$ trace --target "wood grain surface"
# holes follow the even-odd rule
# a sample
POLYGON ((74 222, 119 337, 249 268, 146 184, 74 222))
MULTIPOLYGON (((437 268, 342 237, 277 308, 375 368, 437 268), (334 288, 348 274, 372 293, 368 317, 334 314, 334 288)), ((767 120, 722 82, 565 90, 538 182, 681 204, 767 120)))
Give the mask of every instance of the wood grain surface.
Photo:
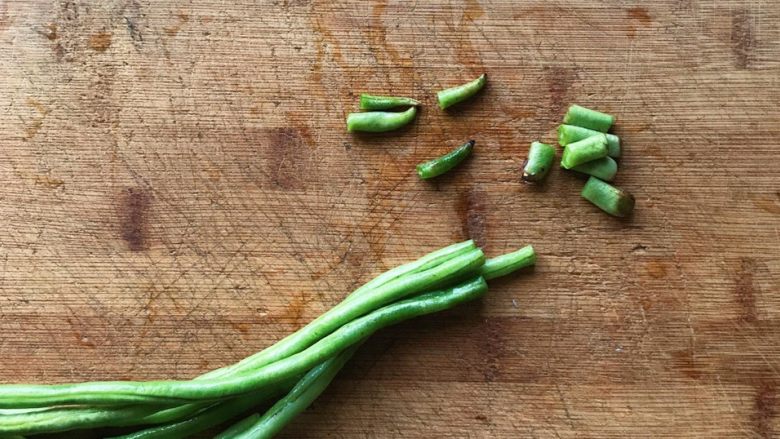
POLYGON ((109 379, 186 378, 241 359, 289 333, 335 304, 357 285, 390 267, 469 236, 493 255, 532 243, 540 256, 536 270, 495 283, 483 302, 404 324, 375 335, 325 394, 282 435, 289 438, 502 437, 692 437, 767 438, 780 436, 780 25, 780 2, 770 1, 442 1, 387 2, 311 1, 4 1, 0 4, 0 381, 51 382, 109 379), (541 188, 521 184, 519 168, 531 140, 552 141, 566 106, 574 102, 616 114, 625 152, 616 183, 637 195, 637 208, 631 220, 614 220, 580 198, 583 179, 555 169, 541 188), (343 121, 364 91, 411 96, 425 102, 415 123, 401 132, 379 136, 347 135, 343 121), (477 142, 474 157, 455 172, 431 183, 418 180, 412 167, 473 137, 477 142), (487 71, 490 83, 477 99, 446 114, 435 107, 435 91, 470 79, 487 71))

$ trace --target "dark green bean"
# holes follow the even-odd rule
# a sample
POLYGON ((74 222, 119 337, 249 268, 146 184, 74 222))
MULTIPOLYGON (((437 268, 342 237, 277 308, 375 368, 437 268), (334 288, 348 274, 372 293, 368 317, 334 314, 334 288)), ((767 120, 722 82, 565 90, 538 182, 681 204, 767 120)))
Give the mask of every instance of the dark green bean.
POLYGON ((441 109, 445 109, 451 106, 467 100, 473 96, 483 88, 486 82, 487 75, 482 73, 478 78, 467 83, 440 91, 437 94, 438 103, 441 109))
POLYGON ((528 156, 523 165, 523 169, 522 180, 529 182, 537 182, 543 180, 547 175, 549 171, 552 167, 555 156, 555 149, 550 145, 535 141, 531 145, 528 156))
POLYGON ((566 146, 563 153, 561 161, 561 166, 567 169, 570 169, 581 164, 607 156, 607 140, 603 133, 587 138, 577 142, 572 143, 566 146))
POLYGON ((473 139, 444 155, 434 159, 418 164, 416 168, 418 175, 421 179, 428 179, 436 177, 445 173, 464 161, 472 152, 475 142, 473 139))
MULTIPOLYGON (((571 125, 561 124, 558 129, 558 143, 564 147, 569 144, 598 134, 601 132, 585 128, 571 125)), ((609 133, 605 133, 607 140, 608 157, 619 158, 621 154, 621 148, 619 136, 609 133)))
POLYGON ((606 133, 610 128, 614 122, 614 117, 605 113, 579 106, 575 104, 570 106, 563 120, 564 124, 574 125, 606 133))
POLYGON ((391 131, 398 129, 408 124, 415 118, 417 111, 416 107, 412 107, 402 112, 389 112, 379 111, 356 113, 349 113, 346 123, 348 132, 371 132, 375 133, 391 131))
POLYGON ((571 170, 596 177, 605 181, 611 181, 615 178, 618 168, 617 163, 611 157, 607 156, 602 158, 587 162, 571 168, 571 170))
POLYGON ((619 217, 624 217, 630 214, 633 210, 635 203, 634 196, 622 189, 613 186, 594 177, 590 177, 584 187, 581 193, 582 197, 586 199, 604 211, 611 215, 619 217))
POLYGON ((99 382, 75 384, 45 385, 0 385, 0 407, 15 408, 70 404, 117 404, 154 401, 173 402, 184 400, 198 401, 231 397, 263 388, 273 382, 302 372, 323 360, 323 352, 330 352, 344 342, 334 336, 350 324, 340 326, 345 321, 349 321, 379 303, 387 303, 420 291, 424 291, 428 286, 449 278, 456 278, 466 272, 479 269, 484 263, 484 255, 477 249, 471 252, 456 257, 434 268, 391 281, 375 290, 375 294, 361 296, 338 305, 312 323, 324 327, 341 327, 326 337, 320 338, 322 333, 309 331, 285 343, 290 337, 277 344, 287 347, 291 344, 297 344, 301 339, 320 339, 316 343, 305 350, 276 362, 241 375, 221 378, 185 381, 127 382, 99 382))
POLYGON ((365 94, 361 94, 360 99, 360 110, 383 110, 406 106, 417 106, 421 103, 411 98, 403 97, 381 96, 365 94))

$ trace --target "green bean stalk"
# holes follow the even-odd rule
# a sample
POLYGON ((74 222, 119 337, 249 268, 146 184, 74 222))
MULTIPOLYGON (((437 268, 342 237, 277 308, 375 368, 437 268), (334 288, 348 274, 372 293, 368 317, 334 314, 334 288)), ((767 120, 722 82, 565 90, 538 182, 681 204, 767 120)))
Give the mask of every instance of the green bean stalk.
MULTIPOLYGON (((169 404, 156 404, 159 392, 146 390, 140 393, 153 398, 128 405, 126 401, 136 401, 137 394, 128 400, 124 394, 119 405, 78 405, 71 407, 52 407, 42 411, 32 411, 0 416, 0 434, 25 434, 63 431, 76 428, 149 424, 149 413, 163 413, 182 407, 193 406, 183 419, 169 419, 166 424, 132 433, 125 437, 139 439, 179 437, 184 433, 190 434, 215 425, 248 407, 293 387, 293 383, 313 368, 356 343, 375 330, 403 319, 439 310, 459 303, 455 298, 470 284, 472 289, 481 284, 477 281, 459 281, 470 273, 491 278, 534 263, 535 256, 531 247, 485 262, 481 252, 470 240, 436 251, 414 262, 396 268, 378 277, 357 290, 333 310, 341 308, 337 315, 359 308, 364 310, 338 323, 334 331, 326 322, 334 322, 333 315, 323 320, 332 310, 283 341, 235 365, 217 370, 191 381, 185 392, 191 392, 204 384, 218 389, 202 389, 197 398, 221 395, 199 403, 173 407, 169 404), (254 388, 253 384, 277 373, 287 378, 272 379, 270 385, 254 388), (438 293, 423 293, 426 289, 439 288, 457 280, 461 287, 448 287, 438 293), (387 294, 400 286, 408 287, 407 293, 388 298, 387 294), (437 295, 439 309, 431 303, 431 294, 437 295)), ((45 392, 36 396, 46 398, 54 396, 60 386, 35 387, 45 392)), ((19 390, 20 386, 0 386, 0 400, 7 401, 7 389, 19 390)), ((139 383, 143 387, 156 387, 159 383, 139 383)), ((92 386, 112 383, 87 383, 92 386)), ((169 389, 162 391, 169 399, 169 389)), ((165 422, 161 416, 157 422, 165 422)))

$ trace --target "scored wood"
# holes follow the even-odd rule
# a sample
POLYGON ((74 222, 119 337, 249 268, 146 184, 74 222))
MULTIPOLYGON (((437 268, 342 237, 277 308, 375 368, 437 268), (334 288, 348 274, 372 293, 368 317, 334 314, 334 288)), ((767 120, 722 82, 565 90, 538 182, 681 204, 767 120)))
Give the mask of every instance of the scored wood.
POLYGON ((108 379, 188 378, 238 360, 274 342, 331 307, 362 282, 391 267, 470 236, 491 256, 533 243, 539 256, 535 271, 494 282, 485 300, 381 332, 362 348, 325 393, 282 437, 775 437, 780 434, 780 148, 780 87, 780 2, 671 0, 649 3, 621 1, 312 2, 120 1, 0 2, 0 324, 0 379, 4 382, 57 382, 108 379), (555 167, 541 186, 521 183, 521 165, 531 140, 555 144, 557 127, 571 102, 613 114, 623 150, 614 184, 636 195, 636 209, 629 220, 613 219, 579 197, 585 179, 555 167), (413 97, 423 103, 414 122, 397 132, 378 135, 346 134, 344 120, 365 93, 413 97), (473 156, 455 170, 432 181, 420 181, 414 165, 471 140, 477 140, 473 156), (486 73, 489 84, 472 100, 442 112, 436 105, 436 92, 486 73))

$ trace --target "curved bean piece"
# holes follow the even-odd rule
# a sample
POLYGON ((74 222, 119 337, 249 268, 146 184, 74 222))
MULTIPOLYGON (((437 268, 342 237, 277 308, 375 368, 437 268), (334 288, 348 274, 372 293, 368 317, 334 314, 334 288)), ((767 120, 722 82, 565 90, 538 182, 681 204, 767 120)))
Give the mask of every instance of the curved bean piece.
POLYGON ((442 110, 464 101, 472 97, 483 88, 486 82, 487 75, 484 73, 477 78, 467 83, 454 87, 439 91, 437 94, 437 98, 439 106, 442 110))
POLYGON ((417 165, 416 169, 418 176, 422 179, 428 179, 436 177, 447 172, 465 160, 471 153, 475 144, 473 139, 444 155, 417 165))

